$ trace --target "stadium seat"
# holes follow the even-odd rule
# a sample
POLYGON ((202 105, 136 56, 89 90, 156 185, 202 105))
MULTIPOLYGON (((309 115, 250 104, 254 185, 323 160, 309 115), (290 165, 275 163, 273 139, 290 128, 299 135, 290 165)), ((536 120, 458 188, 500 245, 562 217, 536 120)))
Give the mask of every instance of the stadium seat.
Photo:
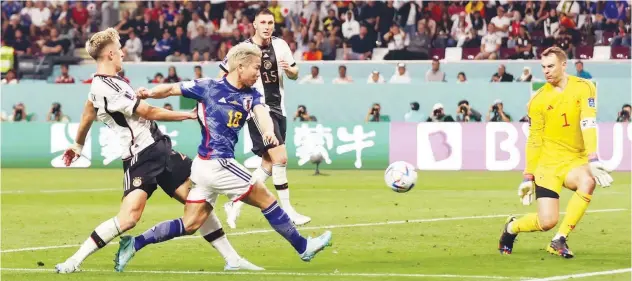
POLYGON ((631 49, 630 47, 618 46, 616 47, 611 47, 611 54, 610 58, 613 59, 629 59, 630 57, 630 53, 631 49))
POLYGON ((514 48, 501 48, 500 51, 500 59, 509 59, 509 57, 515 54, 516 54, 516 52, 514 48))
POLYGON ((588 59, 592 59, 593 55, 593 46, 578 46, 580 47, 576 47, 576 55, 578 59, 582 59, 584 60, 588 59))
POLYGON ((478 48, 462 48, 462 59, 465 60, 474 60, 475 56, 480 52, 480 49, 478 48))
POLYGON ((593 59, 604 60, 606 60, 610 59, 611 55, 611 47, 609 46, 595 46, 593 50, 593 59))
POLYGON ((372 56, 372 60, 376 61, 380 61, 384 59, 385 56, 388 52, 388 48, 374 48, 373 51, 372 56))
POLYGON ((446 56, 446 50, 442 48, 432 48, 430 52, 430 58, 433 59, 443 60, 446 56))
POLYGON ((447 61, 460 61, 462 58, 462 49, 459 47, 451 47, 453 48, 449 48, 445 49, 445 56, 444 56, 447 61))
POLYGON ((535 53, 536 59, 540 59, 541 57, 542 52, 547 48, 542 47, 538 47, 536 48, 535 49, 535 53))

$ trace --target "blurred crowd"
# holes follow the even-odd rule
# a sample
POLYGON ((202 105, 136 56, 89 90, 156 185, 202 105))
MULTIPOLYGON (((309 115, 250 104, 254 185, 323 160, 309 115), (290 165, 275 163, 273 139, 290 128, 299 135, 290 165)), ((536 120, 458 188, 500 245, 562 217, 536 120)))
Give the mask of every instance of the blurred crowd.
POLYGON ((459 47, 480 49, 476 59, 497 59, 500 48, 513 49, 511 58, 529 59, 534 57, 533 46, 560 46, 572 56, 576 46, 595 45, 630 46, 630 1, 509 1, 414 1, 408 0, 386 1, 161 1, 39 1, 2 1, 2 45, 14 47, 16 55, 71 55, 74 48, 80 48, 93 32, 112 26, 120 32, 128 61, 210 61, 222 59, 233 45, 253 35, 252 21, 255 11, 268 7, 275 15, 276 35, 288 42, 297 60, 332 60, 339 56, 337 49, 344 50, 342 57, 349 60, 371 59, 375 47, 389 48, 384 59, 428 59, 432 48, 459 47))

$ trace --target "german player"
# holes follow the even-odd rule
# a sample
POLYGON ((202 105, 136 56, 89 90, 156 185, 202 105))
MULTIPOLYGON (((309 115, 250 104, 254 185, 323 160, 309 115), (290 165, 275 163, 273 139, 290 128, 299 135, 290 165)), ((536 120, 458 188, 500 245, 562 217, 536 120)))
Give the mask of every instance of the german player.
MULTIPOLYGON (((192 161, 187 157, 171 149, 171 143, 169 137, 162 134, 153 120, 177 121, 197 118, 197 114, 190 112, 174 112, 151 106, 137 98, 131 86, 117 75, 121 70, 123 54, 120 47, 118 32, 111 28, 92 36, 86 45, 87 52, 97 61, 97 71, 92 82, 89 97, 85 105, 75 142, 64 154, 64 162, 68 166, 79 157, 88 132, 94 120, 97 119, 116 132, 121 144, 124 173, 124 190, 122 203, 118 215, 101 223, 81 246, 77 252, 63 263, 56 265, 56 272, 61 273, 71 273, 79 270, 80 264, 92 253, 103 247, 115 237, 134 227, 142 215, 146 202, 159 185, 170 196, 182 202, 186 200, 190 186, 189 175, 192 161)), ((226 258, 226 269, 261 269, 239 257, 224 235, 219 221, 214 214, 204 223, 210 234, 204 237, 226 258)), ((155 228, 143 234, 149 241, 154 237, 151 233, 165 231, 161 228, 155 228)))
MULTIPOLYGON (((260 122, 257 116, 248 119, 248 127, 253 146, 252 152, 262 158, 262 165, 254 171, 253 176, 265 183, 268 178, 271 177, 282 207, 296 225, 303 225, 310 222, 311 218, 300 214, 293 208, 290 202, 290 195, 286 169, 287 159, 287 151, 285 146, 287 114, 285 109, 283 77, 283 72, 289 79, 294 80, 298 79, 299 70, 288 45, 283 39, 271 36, 275 28, 273 14, 267 9, 262 9, 255 16, 253 24, 255 31, 255 36, 244 41, 258 46, 262 52, 260 76, 254 86, 264 97, 264 103, 269 107, 274 129, 274 134, 279 141, 279 145, 272 145, 263 141, 260 122)), ((236 220, 244 203, 239 201, 234 203, 228 203, 224 205, 227 215, 227 224, 232 228, 236 228, 236 220)), ((228 73, 228 63, 226 59, 219 65, 223 73, 228 73)))
POLYGON ((591 201, 596 184, 607 188, 613 181, 610 172, 598 158, 597 149, 596 106, 597 102, 596 89, 591 81, 566 74, 567 58, 565 52, 557 47, 550 47, 542 53, 542 67, 547 83, 533 95, 528 106, 528 115, 530 122, 530 131, 526 146, 526 164, 523 181, 519 188, 519 195, 524 205, 530 205, 535 195, 538 212, 529 214, 517 219, 513 216, 508 218, 499 241, 499 251, 503 254, 511 254, 517 234, 523 232, 547 231, 557 226, 559 214, 559 195, 563 187, 575 191, 566 208, 566 214, 556 234, 546 248, 547 252, 571 259, 574 255, 567 245, 568 236, 583 216, 591 201))
MULTIPOLYGON (((259 208, 272 227, 291 244, 303 261, 310 261, 319 252, 330 244, 332 233, 328 231, 316 238, 304 238, 297 230, 287 214, 280 206, 261 180, 251 176, 250 172, 234 159, 234 149, 237 142, 239 132, 246 122, 246 117, 252 113, 258 118, 264 144, 278 145, 278 141, 275 136, 273 123, 266 105, 262 103, 262 95, 252 87, 259 78, 262 52, 257 46, 247 43, 241 43, 231 48, 228 54, 228 75, 218 79, 199 79, 180 83, 159 85, 149 90, 139 91, 140 97, 161 99, 171 96, 182 96, 197 100, 198 117, 201 127, 202 140, 192 166, 191 175, 193 186, 186 200, 184 215, 181 219, 183 228, 171 227, 167 233, 161 233, 160 241, 164 241, 180 236, 193 234, 200 228, 213 209, 219 195, 227 195, 232 202, 241 201, 259 208)), ((124 247, 119 250, 120 254, 131 257, 132 247, 124 247)))

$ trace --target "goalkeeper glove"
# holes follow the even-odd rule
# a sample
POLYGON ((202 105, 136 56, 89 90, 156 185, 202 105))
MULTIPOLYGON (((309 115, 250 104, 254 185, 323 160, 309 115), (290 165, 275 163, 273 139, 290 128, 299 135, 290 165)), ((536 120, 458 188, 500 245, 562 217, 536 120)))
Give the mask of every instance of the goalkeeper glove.
POLYGON ((63 156, 63 159, 66 166, 70 166, 72 162, 76 161, 81 155, 83 145, 77 144, 79 143, 75 143, 69 147, 65 152, 63 156))
POLYGON ((535 193, 535 189, 534 176, 531 174, 525 174, 522 182, 519 186, 518 190, 518 194, 521 199, 522 204, 526 206, 530 205, 533 201, 535 193))
POLYGON ((603 163, 599 159, 595 157, 595 158, 590 159, 589 164, 590 169, 593 176, 597 184, 605 188, 610 186, 613 181, 613 179, 610 174, 611 170, 605 167, 603 163))

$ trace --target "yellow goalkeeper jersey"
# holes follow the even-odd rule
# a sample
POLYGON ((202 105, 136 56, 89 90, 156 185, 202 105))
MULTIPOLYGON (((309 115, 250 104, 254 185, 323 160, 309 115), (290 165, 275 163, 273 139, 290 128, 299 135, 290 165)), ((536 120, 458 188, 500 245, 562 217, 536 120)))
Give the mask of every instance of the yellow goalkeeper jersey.
POLYGON ((552 167, 579 159, 586 158, 590 155, 596 154, 597 146, 596 123, 596 89, 593 82, 574 76, 568 75, 568 83, 561 92, 548 82, 534 94, 528 105, 528 113, 530 125, 530 131, 526 146, 526 157, 525 174, 533 174, 537 166, 546 167, 552 167))

